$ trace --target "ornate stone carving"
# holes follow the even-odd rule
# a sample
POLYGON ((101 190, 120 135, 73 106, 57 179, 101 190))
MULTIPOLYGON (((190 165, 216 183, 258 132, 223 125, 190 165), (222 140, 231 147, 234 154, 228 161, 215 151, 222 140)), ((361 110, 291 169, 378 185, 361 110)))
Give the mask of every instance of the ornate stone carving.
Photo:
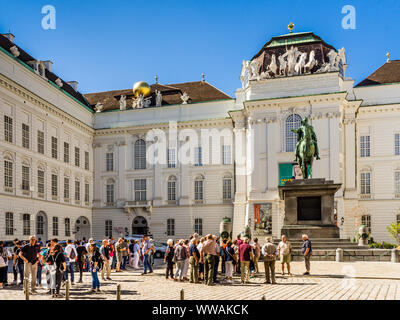
POLYGON ((310 53, 309 60, 307 64, 305 66, 305 72, 311 72, 312 68, 317 65, 318 65, 318 61, 315 58, 315 52, 313 49, 310 53))
POLYGON ((158 90, 155 91, 156 95, 156 107, 160 107, 162 103, 162 95, 160 91, 158 90))
POLYGON ((295 66, 295 74, 300 74, 304 73, 306 63, 307 53, 302 53, 300 56, 299 60, 295 66))
POLYGON ((96 106, 95 104, 95 111, 98 112, 102 112, 104 107, 103 106, 100 102, 97 102, 96 106))
POLYGON ((55 81, 56 85, 60 87, 60 89, 63 85, 63 83, 61 79, 59 78, 58 77, 55 81))
POLYGON ((120 106, 120 110, 126 110, 126 97, 125 95, 121 95, 119 102, 120 106))
POLYGON ((188 101, 190 97, 189 96, 185 91, 181 96, 181 100, 183 101, 182 104, 187 104, 187 100, 188 101))
POLYGON ((249 76, 249 80, 259 80, 259 62, 256 60, 254 60, 250 62, 251 75, 249 76))
POLYGON ((12 46, 10 49, 10 50, 14 57, 18 57, 20 54, 20 53, 17 47, 16 46, 12 46))

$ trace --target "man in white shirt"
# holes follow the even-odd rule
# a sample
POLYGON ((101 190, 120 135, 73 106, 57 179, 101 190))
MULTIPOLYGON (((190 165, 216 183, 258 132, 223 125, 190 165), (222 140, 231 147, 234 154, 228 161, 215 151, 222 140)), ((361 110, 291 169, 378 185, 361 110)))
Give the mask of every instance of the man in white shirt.
POLYGON ((282 235, 282 240, 279 244, 278 247, 278 255, 280 258, 280 260, 282 268, 282 275, 284 275, 284 265, 286 262, 288 273, 288 275, 291 275, 290 270, 291 255, 292 247, 290 243, 287 239, 285 235, 282 235))
POLYGON ((68 280, 68 273, 72 274, 71 275, 71 285, 74 285, 74 271, 75 263, 77 256, 77 252, 75 246, 72 241, 71 239, 67 240, 67 245, 64 251, 65 251, 66 255, 66 263, 67 269, 65 273, 64 274, 64 281, 68 280))

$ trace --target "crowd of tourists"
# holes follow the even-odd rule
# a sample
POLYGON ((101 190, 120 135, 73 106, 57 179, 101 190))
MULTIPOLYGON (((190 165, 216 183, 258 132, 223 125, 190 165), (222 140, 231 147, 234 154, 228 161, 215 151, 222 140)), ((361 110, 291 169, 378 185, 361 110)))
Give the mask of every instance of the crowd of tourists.
MULTIPOLYGON (((60 288, 65 286, 67 279, 71 285, 75 284, 75 272, 79 273, 79 284, 83 279, 83 272, 90 272, 92 285, 89 292, 100 292, 99 273, 103 281, 109 281, 112 268, 117 272, 122 272, 128 268, 135 270, 143 269, 142 276, 153 272, 155 248, 152 239, 145 235, 139 240, 105 239, 98 246, 92 238, 87 241, 77 241, 67 240, 65 248, 54 238, 44 244, 33 235, 26 244, 15 238, 12 252, 4 247, 0 240, 0 290, 8 285, 8 261, 12 261, 14 280, 12 284, 22 286, 24 279, 30 280, 30 293, 35 294, 37 287, 42 287, 42 274, 46 275, 44 286, 54 298, 60 297, 60 288)), ((266 237, 264 246, 260 246, 257 238, 251 239, 238 235, 235 240, 221 239, 212 234, 202 237, 195 233, 188 239, 168 240, 168 245, 165 252, 164 261, 166 265, 165 278, 177 281, 186 281, 211 285, 221 282, 228 284, 232 283, 234 274, 240 275, 241 283, 247 283, 259 273, 259 261, 261 257, 264 263, 265 271, 265 283, 270 284, 276 283, 275 270, 275 263, 278 258, 281 265, 281 274, 285 275, 285 265, 288 276, 291 275, 290 265, 291 261, 292 247, 284 235, 277 246, 272 241, 272 237, 266 237)), ((306 269, 305 275, 310 275, 310 260, 312 253, 311 242, 306 234, 302 236, 303 243, 302 252, 304 256, 306 269)), ((24 289, 29 289, 28 284, 24 289)))

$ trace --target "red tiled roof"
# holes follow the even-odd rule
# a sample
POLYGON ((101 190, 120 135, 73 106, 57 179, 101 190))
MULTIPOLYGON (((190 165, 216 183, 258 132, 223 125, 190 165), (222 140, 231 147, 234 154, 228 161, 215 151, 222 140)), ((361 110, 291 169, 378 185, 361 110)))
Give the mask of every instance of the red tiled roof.
POLYGON ((360 87, 364 86, 384 84, 395 83, 400 83, 400 60, 392 60, 387 62, 370 75, 365 79, 355 86, 360 87))

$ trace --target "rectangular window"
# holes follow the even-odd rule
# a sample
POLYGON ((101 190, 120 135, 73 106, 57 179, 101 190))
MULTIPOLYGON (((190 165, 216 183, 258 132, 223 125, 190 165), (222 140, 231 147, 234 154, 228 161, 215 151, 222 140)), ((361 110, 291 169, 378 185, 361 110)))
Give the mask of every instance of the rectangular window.
POLYGON ((400 155, 400 134, 398 133, 396 134, 395 135, 395 155, 400 155))
POLYGON ((107 203, 112 204, 114 203, 114 184, 107 184, 106 189, 106 197, 107 203))
POLYGON ((175 151, 177 151, 173 148, 169 148, 168 151, 168 168, 175 168, 176 166, 176 158, 175 151))
POLYGON ((57 159, 58 157, 58 139, 55 137, 51 137, 51 146, 52 154, 52 158, 57 159))
POLYGON ((201 218, 197 218, 195 219, 194 232, 200 235, 204 234, 203 233, 203 227, 202 220, 201 218))
POLYGON ((112 221, 110 220, 106 220, 105 223, 105 236, 108 238, 112 237, 112 221))
POLYGON ((396 171, 395 174, 395 192, 396 194, 400 194, 400 171, 396 171))
POLYGON ((5 160, 4 163, 4 186, 10 188, 14 187, 13 186, 13 163, 10 161, 5 160))
POLYGON ((360 156, 363 157, 370 157, 370 137, 369 135, 367 136, 360 136, 360 156))
POLYGON ((65 163, 69 163, 69 143, 65 142, 64 143, 64 161, 65 163))
POLYGON ((78 166, 79 168, 80 164, 80 148, 76 147, 75 148, 75 166, 78 166))
POLYGON ((167 219, 167 236, 174 236, 175 234, 175 220, 173 219, 167 219))
POLYGON ((44 154, 44 132, 39 130, 37 132, 37 143, 38 153, 44 154))
POLYGON ((6 212, 5 216, 6 222, 5 220, 6 231, 6 235, 13 235, 14 233, 14 220, 13 213, 11 212, 6 212))
POLYGON ((85 151, 85 170, 89 170, 89 152, 85 151))
POLYGON ((30 217, 30 215, 28 214, 23 214, 23 235, 26 236, 30 236, 31 234, 30 217))
POLYGON ((135 179, 134 182, 135 197, 135 201, 146 201, 146 179, 135 179))
POLYGON ((44 186, 45 179, 44 178, 44 171, 39 169, 37 172, 38 176, 38 193, 40 194, 44 194, 45 187, 44 186))
POLYGON ((80 201, 80 181, 75 181, 75 199, 76 201, 80 201))
POLYGON ((69 218, 65 218, 65 236, 68 237, 70 236, 70 220, 69 218))
POLYGON ((369 172, 363 172, 365 173, 361 173, 361 194, 370 194, 371 192, 371 173, 369 172))
POLYGON ((29 149, 29 125, 23 123, 22 126, 22 146, 25 148, 29 149))
POLYGON ((114 168, 113 163, 114 165, 114 160, 113 153, 106 153, 106 171, 114 171, 114 168))
POLYGON ((231 159, 231 146, 229 145, 223 145, 222 148, 222 164, 227 165, 228 165, 232 164, 231 159))
POLYGON ((70 181, 68 177, 64 177, 64 199, 69 199, 70 197, 70 181))
POLYGON ((170 181, 168 181, 168 201, 175 201, 176 199, 176 181, 172 180, 170 181))
POLYGON ((29 191, 30 180, 29 177, 29 167, 25 166, 22 166, 22 190, 29 191))
POLYGON ((371 234, 371 216, 369 215, 364 215, 361 217, 361 221, 362 225, 365 225, 369 234, 371 234))
POLYGON ((58 236, 58 217, 53 217, 53 236, 58 236))
POLYGON ((195 183, 195 200, 203 200, 203 181, 201 180, 196 180, 195 183))
POLYGON ((87 183, 85 183, 85 203, 89 203, 89 184, 87 183))
POLYGON ((195 147, 194 150, 194 166, 202 166, 202 148, 200 147, 195 147))
POLYGON ((231 180, 232 179, 223 179, 223 199, 231 199, 232 197, 231 180))
POLYGON ((58 195, 58 176, 56 174, 52 174, 51 177, 51 193, 53 197, 57 197, 58 195))
POLYGON ((12 118, 5 115, 4 118, 4 131, 5 141, 12 143, 13 141, 13 120, 12 118))

